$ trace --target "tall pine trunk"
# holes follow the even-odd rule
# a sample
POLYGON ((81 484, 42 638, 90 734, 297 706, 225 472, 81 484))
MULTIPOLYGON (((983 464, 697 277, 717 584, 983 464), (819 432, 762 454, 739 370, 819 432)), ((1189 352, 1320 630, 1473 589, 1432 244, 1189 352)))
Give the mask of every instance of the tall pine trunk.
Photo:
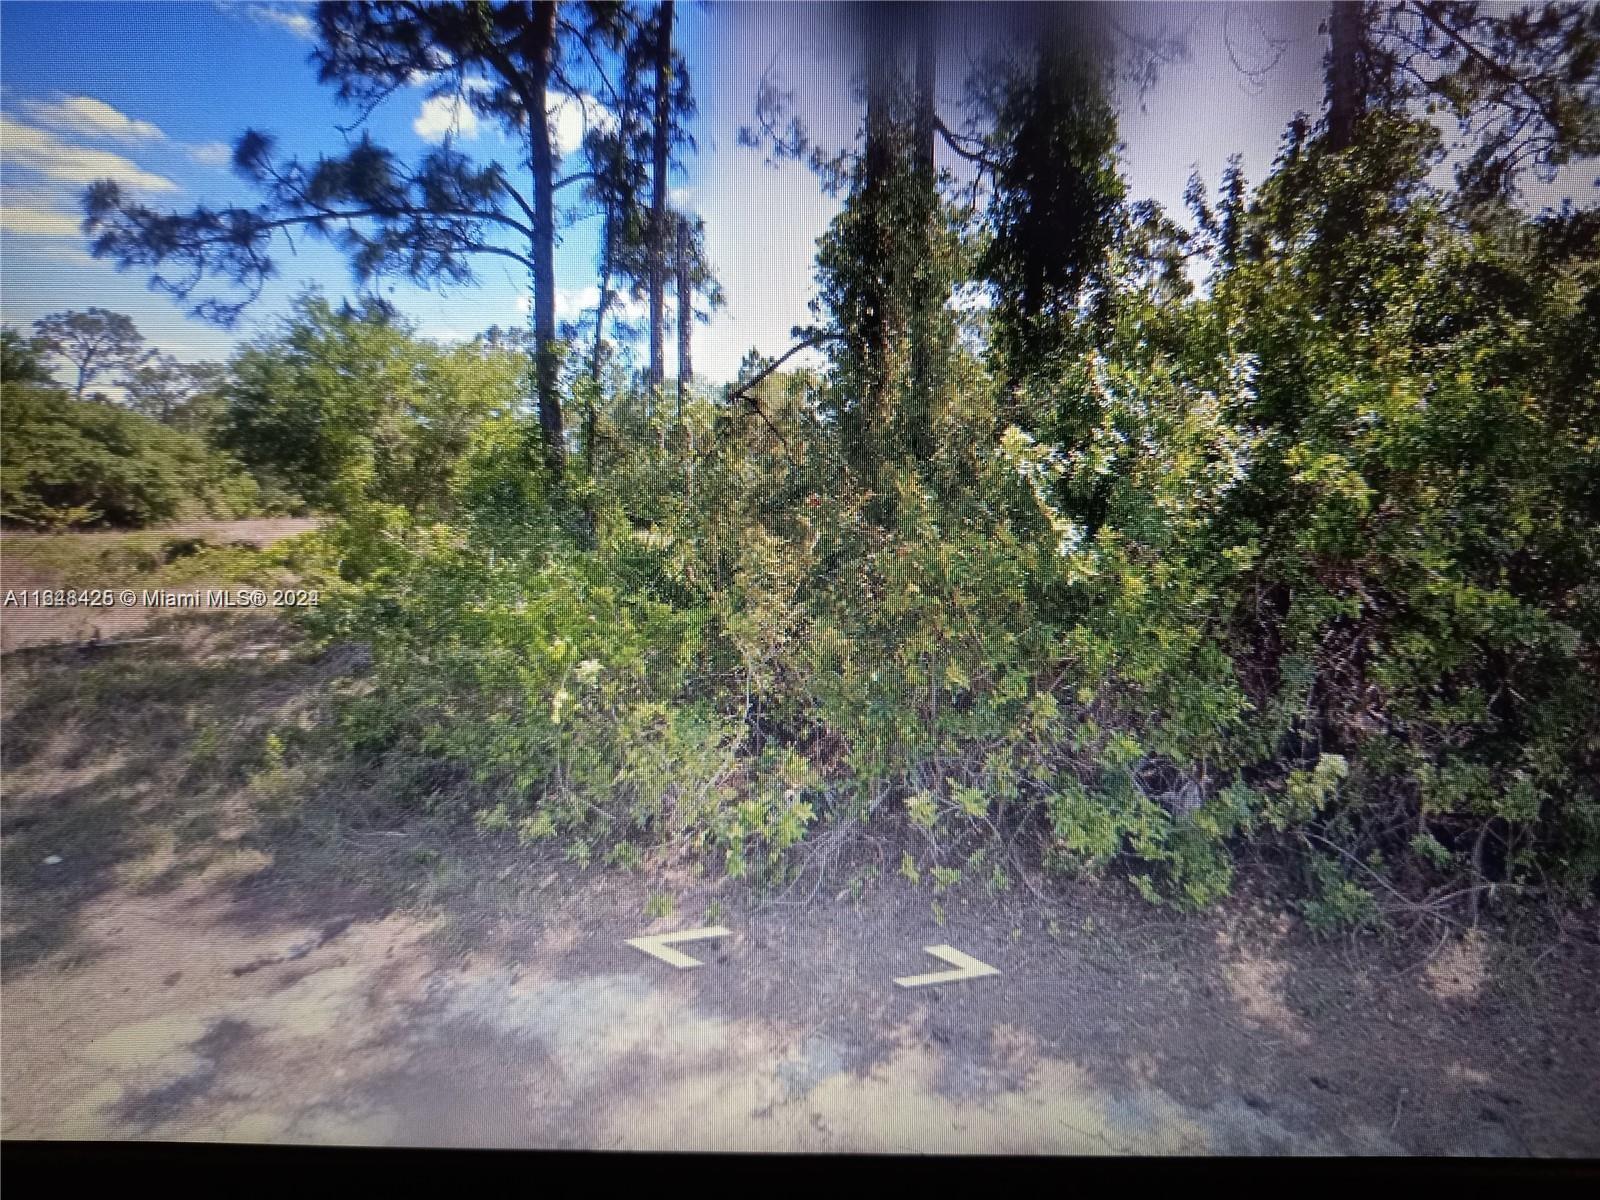
POLYGON ((692 425, 686 419, 688 390, 692 382, 691 340, 694 317, 694 290, 691 265, 691 241, 687 215, 680 214, 677 218, 676 253, 677 335, 677 389, 678 423, 686 452, 684 458, 687 468, 686 481, 690 499, 694 494, 695 443, 692 425))
POLYGON ((1365 16, 1362 3, 1351 0, 1334 0, 1330 8, 1328 26, 1330 43, 1325 77, 1326 89, 1328 142, 1331 149, 1341 152, 1353 143, 1356 125, 1365 108, 1362 62, 1365 16))
POLYGON ((681 423, 684 418, 688 389, 692 381, 691 342, 694 317, 690 251, 690 236, 687 216, 680 215, 677 225, 676 254, 677 277, 676 282, 677 306, 677 384, 678 418, 681 423))
POLYGON ((600 377, 604 327, 612 299, 611 283, 613 274, 615 225, 617 220, 612 203, 608 200, 603 225, 600 277, 595 329, 589 357, 588 372, 591 380, 598 382, 600 377))
POLYGON ((916 92, 915 132, 917 165, 921 180, 931 187, 935 179, 935 148, 936 18, 934 5, 922 5, 917 28, 915 82, 916 92))
POLYGON ((866 423, 876 457, 892 453, 893 383, 893 343, 898 323, 894 315, 899 300, 891 274, 894 231, 888 210, 895 166, 893 97, 896 68, 892 26, 898 17, 884 5, 875 5, 866 11, 866 136, 860 206, 865 217, 871 258, 861 340, 863 353, 866 423))
MULTIPOLYGON (((937 180, 935 165, 935 91, 936 69, 935 13, 933 5, 923 5, 918 15, 915 70, 914 179, 923 207, 921 229, 917 231, 927 251, 931 252, 938 209, 937 180)), ((911 410, 907 415, 907 447, 918 462, 932 457, 932 421, 934 405, 933 364, 935 327, 934 308, 941 302, 927 281, 919 278, 914 284, 911 338, 911 410)), ((931 270, 930 253, 918 255, 919 271, 931 270)))
POLYGON ((588 373, 591 381, 595 386, 590 395, 585 419, 584 442, 586 467, 592 475, 594 460, 594 445, 597 428, 597 396, 600 380, 604 329, 612 298, 611 280, 613 275, 617 214, 614 200, 607 200, 602 236, 602 256, 595 329, 589 358, 588 373))
POLYGON ((653 147, 653 188, 648 253, 649 257, 648 274, 650 335, 649 388, 654 395, 664 386, 664 298, 667 269, 667 246, 668 225, 667 196, 671 113, 670 106, 673 10, 673 0, 664 0, 659 9, 655 56, 655 81, 653 147))
POLYGON ((560 473, 564 465, 565 444, 557 374, 554 253, 555 227, 554 165, 548 114, 548 79, 556 32, 556 6, 554 0, 542 0, 534 6, 535 18, 524 35, 528 40, 526 59, 532 66, 527 84, 531 167, 534 187, 533 282, 534 375, 545 460, 553 473, 560 473))

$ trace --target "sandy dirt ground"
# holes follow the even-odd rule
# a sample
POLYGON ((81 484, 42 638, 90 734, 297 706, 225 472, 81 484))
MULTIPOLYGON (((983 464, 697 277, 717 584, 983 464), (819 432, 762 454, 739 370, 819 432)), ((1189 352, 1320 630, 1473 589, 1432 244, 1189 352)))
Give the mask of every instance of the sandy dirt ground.
POLYGON ((236 797, 175 766, 196 734, 164 706, 171 679, 185 679, 195 712, 230 696, 244 711, 282 714, 338 664, 306 661, 254 625, 173 651, 138 648, 148 678, 77 669, 68 652, 7 671, 3 853, 6 959, 0 985, 0 1135, 9 1138, 143 1138, 385 1145, 926 1152, 1600 1154, 1600 947, 1585 927, 1520 960, 1486 936, 1449 937, 1428 945, 1314 941, 1278 906, 1242 898, 1222 911, 1187 917, 1133 903, 1115 882, 945 896, 939 922, 926 893, 870 866, 898 861, 898 848, 866 841, 790 893, 761 893, 674 866, 631 873, 568 863, 555 847, 522 848, 476 833, 469 822, 430 823, 347 781, 319 784, 293 821, 262 825, 236 797), (999 968, 1000 975, 908 992, 891 980, 941 968, 922 948, 944 942, 999 968), (710 924, 730 934, 684 948, 705 965, 680 972, 625 944, 625 938, 710 924), (370 882, 404 870, 429 880, 399 901, 370 882), (99 694, 93 729, 54 715, 51 702, 87 706, 99 694), (652 897, 673 896, 673 916, 646 918, 652 897))
MULTIPOLYGON (((401 914, 346 916, 321 924, 270 919, 261 900, 220 894, 198 879, 157 898, 108 893, 84 909, 66 955, 5 979, 4 1137, 145 1138, 348 1144, 710 1150, 1111 1153, 1596 1153, 1593 1074, 1556 1095, 1529 1094, 1492 1046, 1477 1049, 1409 1029, 1404 1056, 1384 1067, 1369 1047, 1341 1045, 1292 1010, 1281 985, 1288 966, 1262 952, 1217 947, 1230 987, 1211 1004, 1187 1003, 1153 1026, 1145 1013, 1138 970, 1112 968, 1093 991, 1070 953, 1053 968, 995 944, 975 925, 936 932, 1002 966, 1003 976, 912 992, 892 988, 891 975, 938 967, 917 949, 927 932, 908 930, 888 950, 872 916, 823 922, 739 921, 721 944, 697 943, 705 966, 680 972, 646 957, 589 920, 511 920, 471 951, 440 953, 437 924, 401 914)), ((630 934, 673 926, 634 919, 630 934)), ((564 894, 560 908, 587 903, 581 890, 564 894)))
MULTIPOLYGON (((51 644, 136 637, 168 612, 142 603, 119 604, 92 608, 8 608, 0 612, 0 651, 51 644)), ((319 521, 308 518, 268 518, 236 521, 202 521, 178 523, 134 535, 154 544, 171 539, 202 538, 211 545, 247 544, 260 548, 317 528, 319 521)), ((26 590, 40 588, 99 589, 105 580, 88 569, 82 578, 63 578, 52 572, 42 571, 8 550, 28 541, 53 536, 8 531, 0 535, 0 589, 26 590)), ((102 543, 108 546, 129 540, 129 534, 113 532, 91 532, 66 535, 87 548, 102 543)), ((216 584, 205 582, 186 583, 182 590, 204 592, 216 584)), ((212 611, 214 606, 203 603, 193 611, 212 611)))
MULTIPOLYGON (((1110 1088, 1074 1062, 1042 1054, 1026 1030, 1005 1024, 958 1032, 990 1044, 977 1059, 927 1033, 941 1003, 936 994, 896 996, 883 976, 853 981, 864 992, 883 992, 872 1026, 843 1019, 809 1030, 750 1004, 730 1013, 701 990, 725 991, 731 971, 764 969, 749 936, 735 935, 704 969, 679 973, 610 940, 580 949, 548 934, 541 952, 476 954, 443 964, 427 951, 427 926, 396 916, 353 923, 301 958, 285 957, 324 931, 240 929, 197 888, 151 902, 106 901, 85 914, 82 965, 6 991, 5 1137, 160 1138, 331 1143, 651 1149, 1146 1152, 1395 1149, 1381 1130, 1348 1130, 1355 1142, 1292 1130, 1246 1103, 1192 1109, 1136 1077, 1110 1088)), ((834 975, 814 982, 832 988, 846 983, 834 975)))

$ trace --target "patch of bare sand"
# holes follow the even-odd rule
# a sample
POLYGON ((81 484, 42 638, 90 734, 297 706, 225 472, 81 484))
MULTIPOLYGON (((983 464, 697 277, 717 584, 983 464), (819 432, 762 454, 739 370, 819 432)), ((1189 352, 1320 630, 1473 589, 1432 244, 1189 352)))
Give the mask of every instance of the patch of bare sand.
POLYGON ((1045 1056, 1025 1031, 997 1031, 1002 1052, 989 1067, 967 1065, 916 1038, 917 1021, 889 1033, 890 1052, 863 1067, 848 1043, 754 1013, 732 1019, 698 1007, 693 973, 668 973, 652 965, 561 978, 540 967, 559 960, 572 931, 552 927, 544 952, 516 963, 499 954, 442 960, 429 940, 430 924, 401 915, 353 924, 305 954, 294 954, 315 929, 255 929, 230 917, 224 896, 194 881, 157 898, 117 894, 86 907, 73 967, 42 967, 6 982, 6 1137, 159 1138, 354 1144, 512 1145, 644 1149, 1139 1153, 1326 1149, 1246 1109, 1188 1110, 1130 1072, 1128 1088, 1113 1095, 1073 1063, 1045 1056), (234 968, 264 959, 271 962, 241 974, 234 968))
MULTIPOLYGON (((8 531, 0 532, 0 584, 11 590, 49 589, 96 590, 109 585, 89 567, 82 578, 62 578, 59 572, 25 560, 15 549, 43 541, 67 541, 87 547, 138 544, 153 550, 174 539, 200 538, 214 545, 249 545, 260 549, 316 529, 322 522, 313 518, 260 518, 234 521, 189 521, 138 531, 90 531, 55 534, 8 531)), ((212 591, 236 591, 239 585, 213 581, 189 581, 180 586, 131 587, 139 603, 92 607, 9 607, 0 612, 0 651, 89 641, 114 642, 157 632, 150 627, 174 615, 174 609, 142 603, 146 591, 197 593, 202 601, 179 610, 185 614, 238 611, 206 599, 212 591)), ((110 589, 121 594, 126 584, 110 589)))
MULTIPOLYGON (((655 1150, 1144 1154, 1265 1151, 1328 1151, 1330 1146, 1293 1134, 1243 1105, 1193 1112, 1144 1083, 1113 1095, 1075 1064, 1041 1054, 1033 1037, 1014 1028, 995 1031, 1001 1051, 993 1065, 981 1066, 929 1046, 917 1034, 921 1019, 889 1032, 889 1056, 853 1069, 856 1048, 846 1040, 759 1017, 732 1019, 707 1014, 695 1002, 691 975, 654 979, 630 972, 573 980, 520 974, 498 965, 442 984, 437 998, 436 1028, 491 1031, 510 1060, 539 1065, 540 1103, 524 1105, 527 1115, 548 1121, 546 1129, 527 1128, 533 1144, 655 1150)), ((473 1124, 454 1114, 468 1145, 473 1124)), ((476 1126, 491 1129, 503 1112, 476 1126)))
MULTIPOLYGON (((154 898, 119 891, 84 908, 72 957, 5 979, 4 1135, 10 1138, 249 1137, 249 1130, 292 1140, 318 1140, 318 1101, 338 1091, 341 1073, 371 1070, 385 1061, 383 1046, 369 1044, 362 1032, 386 1021, 385 983, 395 978, 394 963, 408 964, 429 926, 400 917, 351 926, 312 955, 291 959, 286 953, 316 931, 290 928, 255 931, 226 919, 212 881, 198 879, 154 898), (284 959, 267 970, 237 976, 232 968, 265 958, 284 959)), ((334 1122, 331 1141, 365 1132, 382 1141, 380 1127, 334 1122)))
POLYGON ((1428 963, 1423 973, 1429 991, 1440 1001, 1469 1002, 1479 998, 1489 979, 1489 952, 1487 940, 1476 930, 1469 930, 1465 935, 1448 943, 1428 963))
POLYGON ((1219 930, 1216 936, 1217 947, 1227 956, 1222 972, 1222 977, 1242 1015, 1265 1030, 1278 1035, 1297 1046, 1309 1046, 1312 1041, 1311 1034, 1288 1004, 1285 984, 1289 973, 1288 963, 1259 947, 1240 944, 1228 932, 1219 930))

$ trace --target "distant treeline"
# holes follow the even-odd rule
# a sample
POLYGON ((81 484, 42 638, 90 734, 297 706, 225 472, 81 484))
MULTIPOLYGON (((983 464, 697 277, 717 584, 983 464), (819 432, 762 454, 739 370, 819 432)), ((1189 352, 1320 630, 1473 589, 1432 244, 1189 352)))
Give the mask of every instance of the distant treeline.
POLYGON ((526 386, 527 356, 498 333, 452 348, 418 338, 405 323, 379 307, 336 307, 308 292, 276 331, 242 348, 226 363, 183 364, 149 349, 129 317, 99 309, 57 314, 36 322, 31 337, 9 327, 3 330, 4 454, 0 515, 11 525, 44 529, 142 526, 184 518, 337 512, 355 497, 394 502, 415 514, 434 512, 448 501, 450 480, 475 428, 486 419, 511 414, 526 386), (63 387, 54 377, 63 367, 73 383, 63 387))

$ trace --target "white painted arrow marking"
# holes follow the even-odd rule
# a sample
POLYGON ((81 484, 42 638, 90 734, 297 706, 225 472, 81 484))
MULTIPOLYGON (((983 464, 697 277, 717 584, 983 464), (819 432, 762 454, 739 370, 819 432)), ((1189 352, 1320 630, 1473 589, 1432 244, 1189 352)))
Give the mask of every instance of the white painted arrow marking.
POLYGON ((894 983, 903 988, 913 988, 937 984, 962 981, 1000 974, 999 970, 948 945, 925 946, 925 952, 951 964, 956 969, 952 970, 894 979, 894 983))
POLYGON ((703 965, 701 961, 670 948, 673 944, 704 939, 729 936, 731 931, 723 927, 717 926, 630 939, 626 939, 626 943, 669 964, 675 968, 684 969, 703 965))

